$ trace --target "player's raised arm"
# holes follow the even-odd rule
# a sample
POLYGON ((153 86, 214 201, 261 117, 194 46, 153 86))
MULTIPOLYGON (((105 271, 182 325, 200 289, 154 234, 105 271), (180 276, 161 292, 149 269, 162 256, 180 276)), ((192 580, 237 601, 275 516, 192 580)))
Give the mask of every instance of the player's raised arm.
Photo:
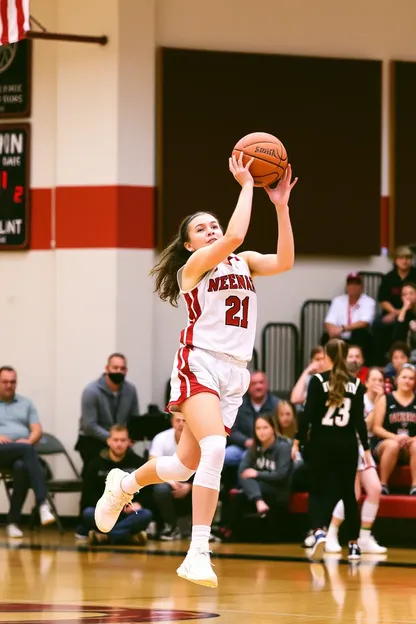
POLYGON ((254 159, 252 159, 243 167, 243 153, 241 153, 238 162, 234 155, 229 160, 229 167, 231 172, 242 187, 237 204, 224 235, 216 239, 210 244, 194 250, 191 243, 186 243, 185 246, 189 251, 193 252, 187 262, 183 272, 183 279, 187 281, 196 281, 205 273, 223 261, 241 245, 244 240, 249 225, 251 214, 254 182, 249 169, 254 159))
POLYGON ((276 188, 264 187, 276 209, 279 230, 278 237, 276 254, 263 254, 253 251, 242 252, 240 255, 247 263, 253 276, 267 276, 283 272, 292 269, 294 262, 294 241, 288 206, 289 199, 291 191, 297 182, 298 178, 295 178, 292 183, 292 173, 291 166, 289 163, 284 173, 276 188))

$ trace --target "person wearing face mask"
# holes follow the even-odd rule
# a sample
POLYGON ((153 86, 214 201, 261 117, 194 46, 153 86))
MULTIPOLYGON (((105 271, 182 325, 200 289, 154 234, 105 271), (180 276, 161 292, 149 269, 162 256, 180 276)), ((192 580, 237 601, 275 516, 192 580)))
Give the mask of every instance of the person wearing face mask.
POLYGON ((132 417, 139 417, 139 407, 136 387, 130 382, 126 380, 127 368, 127 361, 124 355, 120 353, 113 353, 108 358, 105 372, 96 380, 88 384, 82 393, 79 435, 75 448, 80 454, 84 464, 82 474, 84 475, 85 469, 89 462, 107 447, 107 441, 110 435, 110 429, 114 424, 126 425, 132 417))

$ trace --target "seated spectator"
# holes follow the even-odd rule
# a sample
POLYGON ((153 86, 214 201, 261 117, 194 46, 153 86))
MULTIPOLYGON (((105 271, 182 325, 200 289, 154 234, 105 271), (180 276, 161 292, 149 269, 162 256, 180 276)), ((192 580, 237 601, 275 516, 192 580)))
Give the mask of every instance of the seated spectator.
POLYGON ((125 425, 117 424, 111 427, 106 441, 108 448, 101 451, 100 455, 90 461, 86 469, 81 499, 82 517, 82 523, 77 529, 77 537, 88 536, 89 544, 122 544, 131 543, 141 545, 145 544, 147 540, 146 530, 152 518, 151 510, 143 509, 139 502, 140 494, 135 495, 131 505, 126 505, 119 517, 113 529, 108 533, 100 533, 96 527, 94 517, 96 505, 104 490, 106 478, 111 469, 117 468, 127 472, 132 472, 143 464, 144 460, 133 452, 127 428, 125 425))
POLYGON ((276 537, 278 517, 283 517, 287 509, 290 496, 290 483, 292 466, 290 441, 277 434, 272 416, 264 414, 255 419, 254 445, 246 451, 239 467, 239 482, 243 493, 243 497, 237 497, 231 513, 230 530, 234 530, 237 523, 241 521, 241 516, 244 509, 256 511, 259 516, 267 518, 268 530, 270 537, 276 537))
POLYGON ((294 406, 288 401, 280 400, 277 406, 274 417, 276 430, 277 434, 293 442, 293 440, 297 432, 297 420, 294 406))
POLYGON ((361 347, 354 345, 350 345, 348 348, 346 363, 349 370, 352 375, 359 378, 362 384, 364 384, 367 378, 368 372, 369 371, 368 367, 364 366, 364 358, 363 353, 361 347))
POLYGON ((405 363, 399 372, 396 380, 397 389, 390 394, 381 396, 375 404, 373 422, 373 432, 374 436, 371 440, 374 458, 380 463, 380 479, 382 486, 382 494, 389 494, 388 483, 390 475, 398 462, 410 465, 412 484, 410 491, 410 495, 416 495, 416 400, 415 391, 416 371, 412 364, 405 363))
POLYGON ((410 283, 406 283, 402 288, 402 300, 403 304, 399 313, 394 322, 393 333, 393 340, 407 343, 411 349, 410 359, 416 361, 416 284, 410 283))
POLYGON ((267 376, 264 372, 258 371, 252 373, 249 388, 238 411, 235 423, 231 431, 226 449, 225 460, 225 465, 231 465, 238 466, 246 449, 251 448, 254 443, 254 422, 257 415, 264 413, 274 413, 279 402, 279 398, 269 392, 267 376))
POLYGON ((395 388, 396 378, 403 365, 409 362, 410 356, 410 350, 406 343, 402 342, 396 342, 391 347, 389 355, 389 362, 384 370, 385 380, 385 391, 388 395, 395 388))
POLYGON ((382 277, 378 295, 378 300, 382 309, 382 314, 375 319, 372 330, 374 337, 374 364, 381 366, 386 365, 386 357, 393 340, 394 322, 397 318, 402 307, 401 293, 403 285, 407 282, 416 282, 416 268, 412 266, 413 260, 413 255, 411 249, 405 246, 401 246, 395 250, 394 259, 394 269, 382 277))
POLYGON ((372 342, 372 337, 370 331, 370 326, 374 319, 376 306, 376 301, 363 292, 363 284, 361 276, 357 273, 352 273, 347 276, 346 285, 346 294, 336 297, 332 300, 331 305, 325 320, 325 332, 322 339, 322 344, 325 344, 329 338, 339 338, 350 344, 358 345, 361 349, 367 362, 371 358, 372 342))
POLYGON ((320 372, 322 372, 325 361, 324 348, 319 345, 319 346, 312 348, 310 355, 310 362, 301 374, 294 387, 291 394, 290 401, 295 405, 303 405, 306 399, 308 385, 313 374, 320 372))
MULTIPOLYGON (((179 518, 191 515, 192 505, 192 478, 186 482, 179 482, 175 481, 165 482, 153 485, 153 499, 162 519, 164 526, 160 534, 160 539, 164 541, 170 541, 184 537, 181 533, 178 524, 179 518)), ((173 413, 171 417, 172 428, 166 430, 161 432, 154 437, 149 452, 149 459, 156 457, 171 456, 175 454, 183 429, 185 421, 180 413, 173 413)))
POLYGON ((102 450, 107 448, 107 441, 111 427, 115 424, 127 425, 130 418, 139 416, 139 408, 136 387, 126 380, 127 370, 127 361, 124 355, 118 353, 114 353, 109 356, 105 371, 98 379, 88 384, 83 392, 81 402, 81 414, 78 440, 75 448, 80 454, 84 464, 82 473, 83 477, 86 466, 91 459, 98 456, 102 450))
POLYGON ((16 393, 17 381, 16 371, 12 367, 4 366, 0 368, 0 469, 12 469, 13 486, 7 522, 6 533, 9 538, 20 538, 24 536, 19 526, 21 522, 21 512, 29 487, 33 489, 42 525, 52 524, 55 520, 47 500, 47 491, 44 472, 34 445, 42 438, 42 428, 36 408, 31 400, 16 393))
POLYGON ((374 436, 373 432, 374 410, 376 404, 385 393, 385 381, 384 374, 377 366, 369 369, 366 381, 365 382, 366 391, 364 395, 364 417, 366 422, 369 440, 374 436))

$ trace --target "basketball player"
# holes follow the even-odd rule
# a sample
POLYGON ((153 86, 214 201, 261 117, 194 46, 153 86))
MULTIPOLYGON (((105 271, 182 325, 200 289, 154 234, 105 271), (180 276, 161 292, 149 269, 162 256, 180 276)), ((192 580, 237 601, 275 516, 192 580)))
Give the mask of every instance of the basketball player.
POLYGON ((346 364, 347 346, 343 340, 332 339, 325 345, 325 351, 331 370, 315 374, 310 381, 304 412, 300 419, 299 429, 292 447, 292 458, 299 450, 299 441, 305 439, 310 425, 308 452, 308 459, 311 475, 309 502, 310 526, 314 529, 315 543, 311 550, 311 558, 321 560, 325 546, 326 538, 323 528, 328 516, 329 495, 334 478, 344 504, 349 534, 349 559, 358 559, 362 556, 357 542, 360 529, 360 520, 358 504, 355 496, 354 487, 358 458, 357 432, 363 447, 366 464, 370 465, 371 459, 364 416, 363 390, 360 381, 349 375, 346 364))
POLYGON ((235 210, 224 234, 214 214, 199 211, 183 221, 176 237, 161 255, 159 263, 152 271, 159 296, 175 306, 180 294, 185 300, 188 316, 187 326, 180 334, 181 346, 176 354, 171 379, 171 394, 168 410, 181 412, 185 423, 177 451, 173 456, 152 459, 131 475, 115 469, 108 476, 105 491, 96 508, 96 524, 103 533, 111 530, 123 506, 130 501, 133 494, 146 485, 172 481, 186 481, 195 473, 193 485, 193 522, 191 543, 186 558, 176 572, 180 577, 201 585, 217 587, 217 579, 210 562, 209 545, 210 529, 218 501, 220 478, 225 456, 226 436, 233 424, 250 380, 247 363, 251 359, 256 330, 257 298, 252 277, 271 275, 291 269, 294 261, 294 245, 288 207, 290 193, 297 180, 292 181, 290 164, 276 189, 265 188, 276 209, 279 231, 276 254, 263 255, 249 250, 238 255, 233 253, 243 242, 250 222, 253 194, 253 180, 250 170, 251 161, 243 166, 242 153, 238 161, 233 156, 229 161, 230 170, 242 188, 235 210))
MULTIPOLYGON (((372 534, 371 530, 377 515, 381 493, 381 484, 376 469, 375 461, 371 457, 371 464, 367 465, 363 448, 360 443, 355 488, 357 500, 360 500, 363 488, 367 496, 362 506, 360 536, 358 542, 362 553, 375 554, 383 554, 387 553, 387 548, 379 545, 372 534)), ((367 390, 364 396, 364 417, 369 431, 371 429, 373 417, 374 407, 379 398, 384 395, 384 374, 377 368, 372 368, 368 371, 366 383, 367 390)), ((345 517, 343 500, 340 500, 334 509, 332 519, 326 537, 325 552, 332 553, 342 552, 338 539, 338 530, 345 517)), ((369 438, 373 434, 369 433, 369 438)))

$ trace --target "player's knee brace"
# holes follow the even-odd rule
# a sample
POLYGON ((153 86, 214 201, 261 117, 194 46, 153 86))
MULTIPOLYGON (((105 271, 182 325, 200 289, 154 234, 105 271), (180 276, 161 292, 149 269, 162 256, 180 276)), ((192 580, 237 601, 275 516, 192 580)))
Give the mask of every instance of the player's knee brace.
POLYGON ((187 481, 195 472, 195 470, 189 469, 181 462, 176 453, 172 456, 168 456, 158 457, 156 461, 156 472, 160 479, 164 481, 187 481))
POLYGON ((201 456, 200 463, 195 475, 194 484, 200 486, 220 491, 220 479, 225 457, 226 437, 219 435, 210 435, 200 440, 201 456))

